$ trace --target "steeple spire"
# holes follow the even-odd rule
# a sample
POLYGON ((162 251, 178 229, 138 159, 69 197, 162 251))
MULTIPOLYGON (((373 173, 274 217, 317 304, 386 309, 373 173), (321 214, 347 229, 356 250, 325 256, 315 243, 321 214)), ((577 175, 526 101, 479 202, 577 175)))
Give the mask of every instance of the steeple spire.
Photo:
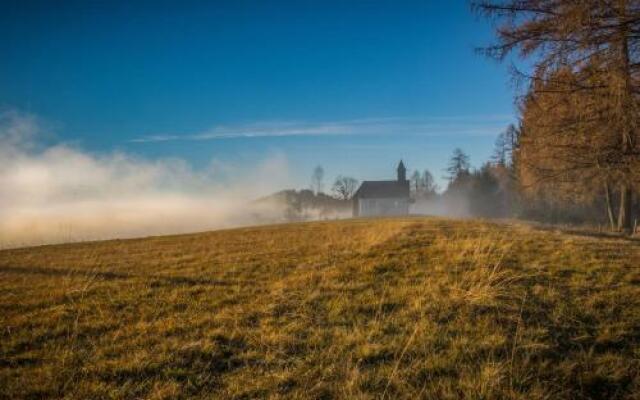
POLYGON ((397 177, 398 181, 402 182, 406 181, 406 169, 404 165, 402 160, 401 160, 397 168, 397 177))

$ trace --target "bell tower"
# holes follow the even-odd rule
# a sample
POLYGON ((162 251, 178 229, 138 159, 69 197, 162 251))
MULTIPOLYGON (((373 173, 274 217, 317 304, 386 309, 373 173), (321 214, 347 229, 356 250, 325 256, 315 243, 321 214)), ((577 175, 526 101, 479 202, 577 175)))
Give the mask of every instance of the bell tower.
POLYGON ((406 169, 402 161, 403 160, 401 160, 397 168, 397 180, 401 182, 407 181, 406 180, 406 169))

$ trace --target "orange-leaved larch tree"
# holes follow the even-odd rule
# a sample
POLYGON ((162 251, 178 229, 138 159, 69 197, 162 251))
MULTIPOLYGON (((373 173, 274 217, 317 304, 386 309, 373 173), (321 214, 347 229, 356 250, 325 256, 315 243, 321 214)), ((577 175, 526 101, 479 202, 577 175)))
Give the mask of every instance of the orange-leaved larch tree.
POLYGON ((534 178, 559 183, 578 178, 578 182, 602 182, 608 199, 612 199, 611 190, 617 190, 617 218, 611 217, 618 229, 628 231, 632 228, 633 189, 638 183, 639 149, 638 131, 640 118, 638 99, 640 63, 640 0, 497 0, 474 2, 475 9, 496 21, 497 43, 482 50, 488 55, 502 60, 513 52, 533 61, 532 73, 517 72, 520 76, 528 78, 531 84, 523 105, 523 145, 518 156, 537 172, 534 178))

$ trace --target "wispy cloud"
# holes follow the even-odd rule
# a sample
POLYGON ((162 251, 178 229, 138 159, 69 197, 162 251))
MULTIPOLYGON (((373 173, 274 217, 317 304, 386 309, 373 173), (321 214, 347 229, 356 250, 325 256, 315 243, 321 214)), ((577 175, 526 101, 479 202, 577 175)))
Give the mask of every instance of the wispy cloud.
POLYGON ((148 135, 132 139, 131 142, 139 143, 177 141, 199 141, 238 138, 309 136, 356 135, 412 134, 425 135, 467 135, 471 136, 496 135, 509 123, 513 121, 513 117, 509 115, 482 115, 480 116, 437 116, 421 118, 407 118, 401 117, 356 119, 352 120, 321 122, 287 121, 276 121, 230 126, 218 126, 206 131, 194 134, 168 134, 148 135))

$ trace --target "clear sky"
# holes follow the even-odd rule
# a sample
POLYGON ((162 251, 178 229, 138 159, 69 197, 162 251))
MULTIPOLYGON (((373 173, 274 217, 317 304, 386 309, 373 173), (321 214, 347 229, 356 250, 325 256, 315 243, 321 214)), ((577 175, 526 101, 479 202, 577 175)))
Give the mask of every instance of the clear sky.
POLYGON ((53 1, 5 0, 0 17, 0 108, 33 114, 51 126, 56 138, 97 154, 121 151, 151 159, 172 157, 185 159, 196 168, 226 163, 249 168, 274 155, 286 158, 298 185, 307 185, 314 165, 323 164, 329 180, 339 173, 362 179, 382 179, 393 176, 396 162, 403 158, 409 169, 430 169, 436 177, 442 176, 448 155, 456 146, 465 149, 476 166, 489 157, 495 136, 514 118, 513 93, 506 66, 474 53, 474 48, 491 42, 491 25, 471 13, 467 0, 379 1, 53 1))

